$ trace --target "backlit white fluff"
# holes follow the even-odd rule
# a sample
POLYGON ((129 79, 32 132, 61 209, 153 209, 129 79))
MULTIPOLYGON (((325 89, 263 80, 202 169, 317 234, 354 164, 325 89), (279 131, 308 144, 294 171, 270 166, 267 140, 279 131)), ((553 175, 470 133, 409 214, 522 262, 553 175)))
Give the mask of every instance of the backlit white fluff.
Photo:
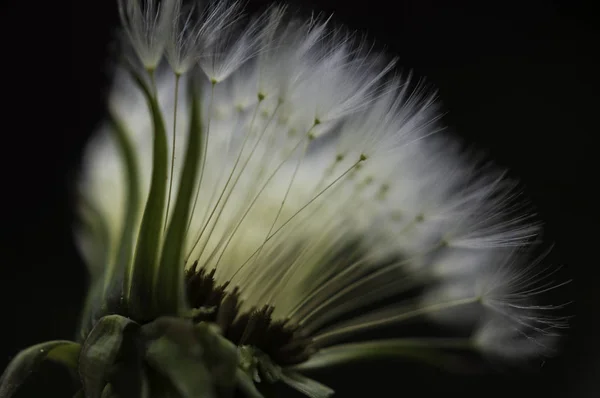
POLYGON ((124 30, 137 56, 145 68, 152 70, 156 68, 161 59, 169 38, 169 34, 174 16, 174 1, 167 1, 149 0, 142 2, 136 2, 125 0, 118 0, 119 13, 124 30))
MULTIPOLYGON (((201 84, 205 155, 186 240, 185 265, 188 269, 196 262, 207 270, 216 269, 216 281, 240 287, 244 310, 272 303, 275 319, 290 319, 321 348, 347 339, 358 333, 423 317, 473 328, 475 345, 485 351, 522 357, 539 352, 560 324, 549 308, 536 305, 532 287, 540 278, 522 258, 523 248, 537 237, 538 226, 515 203, 514 186, 499 172, 463 157, 458 146, 442 135, 433 94, 407 77, 393 74, 394 61, 342 31, 330 29, 325 20, 289 21, 282 8, 275 8, 242 26, 237 2, 212 3, 199 20, 181 9, 180 1, 165 1, 160 7, 152 2, 142 11, 137 0, 121 0, 121 11, 127 18, 126 31, 145 68, 154 70, 165 49, 171 66, 155 71, 155 87, 172 142, 176 86, 179 82, 172 195, 176 194, 189 124, 189 105, 186 87, 195 66, 204 72, 201 84), (370 306, 417 286, 425 286, 424 294, 377 310, 370 306)), ((122 160, 107 126, 88 148, 81 194, 108 226, 109 238, 104 250, 113 262, 123 214, 125 194, 122 160)), ((145 100, 125 72, 119 72, 109 105, 128 130, 139 159, 142 181, 141 202, 147 200, 152 162, 152 126, 145 100)), ((89 253, 103 243, 81 234, 81 245, 89 253)), ((107 264, 89 261, 94 275, 102 275, 107 264)))

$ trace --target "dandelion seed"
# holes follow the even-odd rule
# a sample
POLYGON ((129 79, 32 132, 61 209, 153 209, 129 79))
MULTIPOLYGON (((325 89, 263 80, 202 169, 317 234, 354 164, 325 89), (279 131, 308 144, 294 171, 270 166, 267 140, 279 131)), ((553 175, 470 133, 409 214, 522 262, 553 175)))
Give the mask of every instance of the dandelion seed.
POLYGON ((18 355, 2 376, 0 398, 10 396, 34 366, 48 358, 78 370, 82 396, 148 396, 149 392, 189 397, 230 397, 238 390, 250 397, 263 397, 265 384, 281 382, 311 397, 329 397, 333 390, 303 375, 304 371, 351 361, 391 357, 430 359, 440 366, 459 366, 462 353, 523 360, 547 354, 567 321, 541 296, 562 285, 537 261, 528 261, 527 246, 538 241, 539 227, 504 174, 471 159, 443 135, 434 93, 410 75, 394 74, 395 61, 320 17, 305 22, 292 19, 283 7, 273 7, 255 19, 244 19, 239 2, 212 2, 185 8, 180 0, 118 0, 125 37, 143 67, 128 62, 115 76, 108 121, 87 148, 81 183, 81 227, 75 232, 93 281, 77 342, 56 341, 34 346, 18 355), (387 329, 397 337, 378 340, 372 333, 387 329), (436 333, 423 334, 410 326, 418 322, 436 333))
POLYGON ((155 70, 162 57, 169 38, 169 33, 172 27, 172 22, 174 7, 177 1, 169 0, 165 1, 149 0, 142 1, 130 0, 118 0, 118 7, 122 25, 132 47, 144 67, 149 70, 155 70))

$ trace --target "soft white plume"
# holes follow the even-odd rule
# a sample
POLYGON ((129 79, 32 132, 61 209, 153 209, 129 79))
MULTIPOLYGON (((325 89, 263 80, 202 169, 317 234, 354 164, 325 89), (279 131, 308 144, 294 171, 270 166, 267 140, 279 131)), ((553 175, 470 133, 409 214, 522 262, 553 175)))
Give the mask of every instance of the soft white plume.
MULTIPOLYGON (((501 337, 510 347, 513 334, 524 336, 529 348, 513 350, 524 357, 537 351, 538 339, 560 324, 547 317, 548 308, 537 305, 531 287, 539 277, 522 258, 523 248, 537 237, 538 226, 517 204, 514 185, 495 169, 473 162, 442 131, 434 94, 405 75, 393 75, 394 61, 341 30, 330 29, 327 20, 296 21, 276 7, 242 25, 237 2, 213 3, 192 22, 175 1, 141 10, 136 0, 121 0, 121 9, 132 44, 146 68, 157 64, 165 47, 171 67, 156 71, 156 93, 165 119, 169 126, 175 114, 175 81, 179 79, 176 132, 169 128, 169 143, 176 134, 172 193, 177 191, 189 123, 188 83, 200 85, 205 145, 197 196, 186 239, 185 267, 197 264, 209 270, 214 268, 216 281, 240 287, 244 310, 272 303, 274 319, 289 319, 324 347, 359 332, 423 316, 464 325, 476 324, 477 343, 494 353, 501 337), (426 289, 422 296, 373 310, 373 304, 402 295, 418 285, 426 289), (203 80, 191 80, 193 65, 204 72, 203 80)), ((114 256, 125 205, 122 158, 107 127, 88 148, 81 194, 108 226, 107 254, 114 256)), ((139 161, 142 203, 148 195, 152 157, 152 123, 143 95, 134 88, 127 73, 117 75, 110 107, 127 128, 139 161)), ((82 235, 82 244, 90 250, 103 243, 82 235)))

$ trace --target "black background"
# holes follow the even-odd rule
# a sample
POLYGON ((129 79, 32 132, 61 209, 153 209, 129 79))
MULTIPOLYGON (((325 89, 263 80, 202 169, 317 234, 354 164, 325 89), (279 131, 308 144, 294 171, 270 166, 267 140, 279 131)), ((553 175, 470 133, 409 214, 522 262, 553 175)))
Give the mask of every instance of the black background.
MULTIPOLYGON (((560 356, 524 373, 483 376, 450 376, 413 363, 396 362, 343 368, 322 377, 339 391, 337 396, 437 396, 444 394, 478 397, 600 397, 599 299, 597 269, 598 221, 596 159, 598 96, 597 75, 600 38, 592 3, 566 1, 446 1, 438 0, 370 1, 311 0, 302 5, 335 14, 338 21, 367 33, 399 56, 401 65, 437 86, 446 111, 445 122, 467 141, 489 152, 490 156, 517 175, 546 223, 547 240, 557 243, 550 260, 565 266, 563 273, 574 281, 567 290, 574 320, 560 356)), ((40 341, 72 338, 86 286, 84 268, 72 242, 70 227, 73 220, 72 184, 84 144, 103 115, 104 93, 108 83, 109 42, 118 18, 114 0, 67 2, 49 1, 3 3, 0 19, 1 57, 0 158, 1 236, 0 242, 1 368, 20 349, 40 341)), ((34 377, 21 396, 63 396, 56 386, 68 379, 53 366, 46 366, 44 375, 34 377)), ((260 6, 267 1, 251 1, 251 6, 260 6)))

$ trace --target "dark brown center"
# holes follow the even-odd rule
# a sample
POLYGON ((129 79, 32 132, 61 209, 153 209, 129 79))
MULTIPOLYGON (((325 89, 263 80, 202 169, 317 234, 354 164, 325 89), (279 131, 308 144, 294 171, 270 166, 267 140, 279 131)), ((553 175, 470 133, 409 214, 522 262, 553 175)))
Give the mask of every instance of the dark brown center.
POLYGON ((275 307, 265 306, 240 313, 239 289, 236 287, 227 292, 229 282, 218 286, 214 278, 215 270, 208 272, 203 268, 199 268, 197 261, 187 272, 185 277, 187 296, 190 306, 195 309, 212 308, 212 311, 200 311, 192 317, 196 322, 204 321, 216 323, 221 329, 224 336, 238 346, 245 345, 256 347, 266 354, 276 363, 282 366, 300 363, 308 359, 313 352, 310 339, 298 336, 297 327, 285 321, 274 321, 271 316, 275 307))

